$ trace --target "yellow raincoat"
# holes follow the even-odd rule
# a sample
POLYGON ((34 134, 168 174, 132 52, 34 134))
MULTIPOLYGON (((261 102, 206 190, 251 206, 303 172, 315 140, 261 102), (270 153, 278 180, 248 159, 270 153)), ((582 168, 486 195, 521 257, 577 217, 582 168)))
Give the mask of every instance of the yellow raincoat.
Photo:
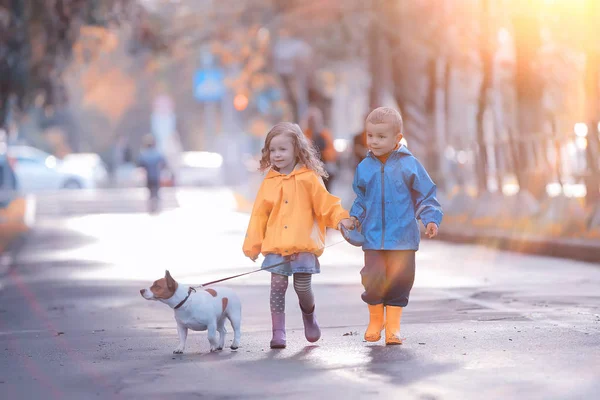
POLYGON ((337 229, 341 220, 349 217, 349 213, 342 206, 339 198, 330 194, 325 188, 322 179, 313 171, 304 166, 298 166, 288 176, 271 169, 263 181, 256 198, 243 246, 244 255, 252 258, 257 257, 260 253, 264 255, 272 253, 283 255, 288 255, 301 252, 309 252, 319 256, 323 253, 326 227, 337 229))

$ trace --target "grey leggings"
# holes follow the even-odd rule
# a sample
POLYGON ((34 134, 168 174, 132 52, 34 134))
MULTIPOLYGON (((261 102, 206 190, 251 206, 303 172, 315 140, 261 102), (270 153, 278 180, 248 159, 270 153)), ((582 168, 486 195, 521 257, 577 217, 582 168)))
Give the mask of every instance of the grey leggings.
MULTIPOLYGON (((302 310, 310 314, 314 308, 314 295, 312 290, 311 281, 312 275, 307 273, 295 273, 293 282, 294 288, 299 300, 300 305, 302 310)), ((288 285, 288 276, 272 273, 271 278, 270 304, 271 312, 274 313, 285 313, 285 295, 288 285)))

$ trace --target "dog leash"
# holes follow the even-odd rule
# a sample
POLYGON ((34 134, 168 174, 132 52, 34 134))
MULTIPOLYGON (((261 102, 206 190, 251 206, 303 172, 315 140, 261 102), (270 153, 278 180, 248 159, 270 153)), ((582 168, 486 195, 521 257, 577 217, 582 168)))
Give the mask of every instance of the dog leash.
MULTIPOLYGON (((190 290, 192 290, 214 284, 229 280, 243 276, 251 274, 262 271, 269 270, 287 263, 295 259, 295 254, 290 256, 286 256, 285 260, 276 264, 266 267, 243 273, 224 278, 212 281, 196 286, 190 287, 190 290)), ((326 246, 325 245, 324 249, 337 245, 341 243, 346 242, 346 240, 342 240, 326 246)))

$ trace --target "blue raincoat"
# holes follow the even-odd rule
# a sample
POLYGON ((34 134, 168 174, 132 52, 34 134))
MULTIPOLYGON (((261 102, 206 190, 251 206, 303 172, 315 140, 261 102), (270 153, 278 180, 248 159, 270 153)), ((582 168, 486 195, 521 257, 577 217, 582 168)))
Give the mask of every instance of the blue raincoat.
POLYGON ((406 147, 402 146, 391 153, 385 164, 371 153, 359 164, 356 170, 353 187, 356 197, 349 215, 356 217, 361 225, 361 230, 364 237, 363 250, 419 250, 420 234, 418 223, 419 218, 425 227, 430 221, 439 226, 443 216, 441 206, 436 197, 436 186, 420 163, 406 147))

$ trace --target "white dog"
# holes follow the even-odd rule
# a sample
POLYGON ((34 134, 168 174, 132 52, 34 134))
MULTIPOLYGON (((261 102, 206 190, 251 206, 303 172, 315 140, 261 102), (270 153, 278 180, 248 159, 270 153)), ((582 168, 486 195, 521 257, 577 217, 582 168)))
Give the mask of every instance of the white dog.
POLYGON ((180 287, 167 270, 164 278, 155 281, 150 288, 140 290, 141 295, 148 300, 158 300, 170 306, 174 311, 179 339, 179 344, 173 353, 180 354, 184 352, 188 329, 196 331, 207 331, 211 352, 223 349, 226 336, 225 319, 229 319, 234 331, 234 338, 230 348, 234 350, 239 347, 241 334, 240 330, 241 318, 241 303, 238 297, 231 289, 221 287, 213 289, 209 288, 189 289, 180 287), (219 332, 219 340, 217 341, 217 332, 219 332))

